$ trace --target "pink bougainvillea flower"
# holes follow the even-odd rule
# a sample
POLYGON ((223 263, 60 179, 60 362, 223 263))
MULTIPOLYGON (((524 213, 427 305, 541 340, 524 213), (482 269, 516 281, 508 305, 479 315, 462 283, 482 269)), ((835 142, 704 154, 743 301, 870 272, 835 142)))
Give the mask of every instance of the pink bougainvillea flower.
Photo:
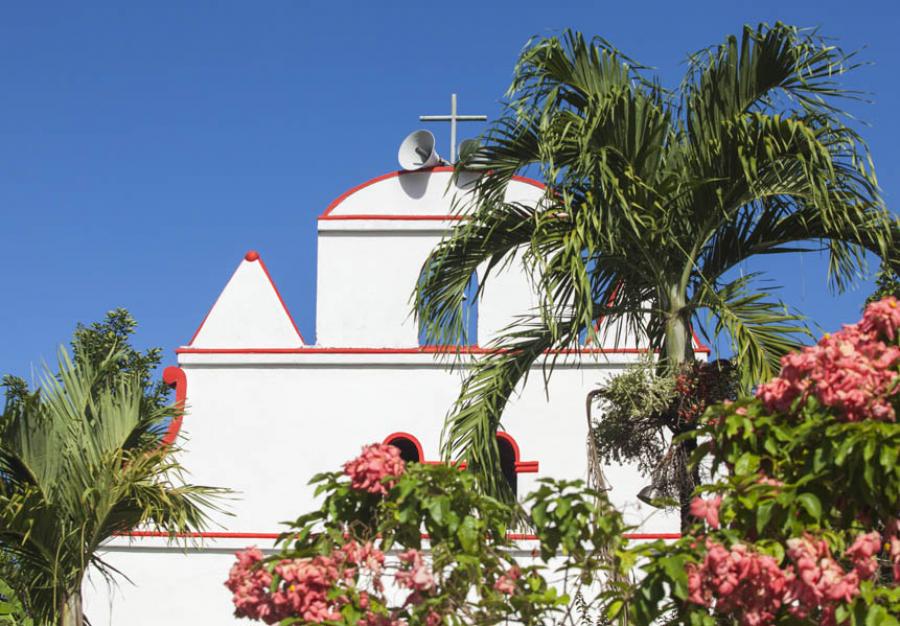
POLYGON ((863 319, 860 323, 860 328, 864 333, 881 334, 891 341, 895 339, 900 328, 900 302, 892 296, 870 304, 866 309, 863 319))
POLYGON ((361 455, 344 464, 344 473, 350 477, 352 488, 383 495, 397 482, 389 479, 398 477, 405 472, 405 465, 400 455, 399 449, 393 446, 381 444, 373 444, 363 448, 361 455))
POLYGON ((756 553, 742 544, 734 544, 730 549, 711 540, 706 540, 707 553, 701 565, 693 564, 687 565, 688 588, 688 601, 706 607, 714 606, 716 612, 737 618, 742 626, 760 626, 773 623, 776 614, 782 605, 785 591, 790 580, 790 573, 782 571, 773 557, 756 553))
POLYGON ((521 569, 517 566, 511 566, 509 570, 500 576, 494 584, 494 589, 506 595, 512 595, 516 589, 516 582, 521 576, 521 569))
MULTIPOLYGON (((825 540, 815 538, 807 534, 799 538, 792 538, 787 541, 788 555, 795 564, 797 575, 792 579, 785 595, 785 603, 790 604, 789 612, 799 618, 804 619, 816 609, 822 610, 822 623, 833 623, 833 615, 838 603, 849 602, 859 593, 860 576, 857 570, 847 573, 833 557, 825 540)), ((855 542, 854 554, 861 555, 868 552, 870 536, 855 542)))
POLYGON ((876 531, 872 531, 858 536, 852 545, 845 551, 845 555, 853 561, 854 569, 861 579, 870 579, 877 573, 879 566, 876 556, 879 552, 881 548, 881 535, 876 531))
POLYGON ((900 392, 898 365, 900 361, 900 346, 894 345, 900 334, 900 306, 895 298, 888 298, 868 305, 859 324, 846 325, 838 333, 826 334, 816 345, 782 357, 780 376, 758 387, 757 394, 769 412, 789 413, 796 399, 814 397, 843 421, 857 421, 868 419, 896 422, 894 400, 900 392))
POLYGON ((433 590, 435 583, 432 573, 425 562, 422 554, 418 551, 414 549, 409 549, 399 555, 400 563, 406 567, 397 572, 395 576, 395 582, 400 586, 419 592, 423 592, 433 590))
MULTIPOLYGON (((330 592, 341 584, 354 585, 362 569, 368 574, 373 588, 381 589, 380 577, 384 561, 384 554, 370 543, 361 544, 352 540, 336 549, 329 555, 321 555, 310 558, 282 559, 270 569, 262 565, 263 555, 256 547, 236 554, 237 562, 232 568, 225 585, 232 591, 236 616, 259 620, 271 625, 295 616, 305 622, 321 623, 340 619, 340 608, 350 600, 346 596, 332 597, 330 592)), ((361 609, 369 606, 369 595, 364 591, 359 594, 361 609)))
POLYGON ((722 501, 722 497, 717 495, 711 498, 705 499, 699 497, 695 497, 690 504, 690 514, 699 519, 704 519, 710 527, 716 529, 720 527, 719 512, 719 508, 722 501))
POLYGON ((888 544, 889 554, 893 565, 892 572, 895 583, 900 583, 900 518, 895 518, 886 523, 885 536, 888 544))

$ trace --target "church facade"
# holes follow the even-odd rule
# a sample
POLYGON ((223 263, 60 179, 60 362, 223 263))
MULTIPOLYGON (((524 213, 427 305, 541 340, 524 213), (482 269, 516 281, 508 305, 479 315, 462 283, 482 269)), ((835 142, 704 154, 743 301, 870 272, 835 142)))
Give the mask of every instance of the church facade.
MULTIPOLYGON (((466 365, 484 352, 483 346, 516 315, 529 310, 534 298, 524 274, 515 265, 491 279, 472 316, 472 337, 454 366, 433 347, 422 345, 418 324, 410 313, 410 297, 426 255, 461 218, 450 211, 454 196, 466 193, 467 176, 454 183, 450 167, 394 172, 371 180, 339 196, 318 219, 317 329, 315 345, 307 342, 296 327, 259 253, 248 251, 194 335, 177 353, 177 366, 168 367, 163 376, 186 406, 185 416, 172 424, 168 438, 182 437, 181 459, 194 483, 226 487, 235 491, 210 530, 175 543, 156 533, 138 530, 107 543, 103 557, 130 578, 111 589, 96 575, 85 585, 86 610, 92 624, 192 626, 237 623, 224 582, 236 550, 252 545, 269 549, 286 522, 317 505, 306 482, 317 472, 334 469, 357 454, 364 443, 395 443, 409 461, 438 462, 442 422, 456 397, 466 365)), ((634 340, 560 356, 546 390, 539 365, 505 412, 499 444, 507 478, 523 496, 540 476, 586 478, 585 395, 606 378, 639 358, 643 348, 634 340)), ((677 518, 642 504, 634 497, 645 484, 632 467, 606 467, 612 499, 643 532, 653 534, 677 531, 677 518)), ((516 177, 509 185, 508 200, 537 203, 544 192, 541 183, 516 177)))

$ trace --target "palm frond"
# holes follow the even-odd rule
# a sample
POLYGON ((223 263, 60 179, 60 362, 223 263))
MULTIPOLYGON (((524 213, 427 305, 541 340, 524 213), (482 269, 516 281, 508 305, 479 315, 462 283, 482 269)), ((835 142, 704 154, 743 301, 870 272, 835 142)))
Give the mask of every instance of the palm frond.
POLYGON ((760 291, 751 291, 749 285, 759 274, 748 274, 717 288, 710 285, 699 289, 695 297, 695 304, 698 309, 705 308, 708 312, 705 326, 713 326, 713 340, 718 336, 724 334, 730 339, 734 360, 740 364, 741 382, 746 391, 776 375, 780 369, 780 358, 803 346, 802 337, 812 337, 799 315, 790 313, 785 305, 778 301, 767 300, 768 294, 760 291))

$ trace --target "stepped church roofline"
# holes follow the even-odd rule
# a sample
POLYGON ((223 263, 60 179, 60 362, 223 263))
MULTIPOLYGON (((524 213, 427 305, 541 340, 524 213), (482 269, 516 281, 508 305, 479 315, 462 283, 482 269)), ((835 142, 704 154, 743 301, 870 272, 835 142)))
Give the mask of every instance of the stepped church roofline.
MULTIPOLYGON (((258 251, 248 251, 188 343, 176 350, 180 362, 200 363, 202 354, 223 365, 242 355, 264 357, 273 363, 293 363, 291 356, 330 358, 360 364, 391 358, 413 364, 433 363, 435 354, 451 352, 461 355, 482 355, 490 353, 489 342, 514 316, 534 305, 534 298, 522 273, 495 278, 480 302, 476 340, 467 345, 444 347, 421 344, 407 301, 425 256, 464 214, 454 210, 454 200, 468 191, 480 173, 464 171, 455 176, 453 166, 439 166, 425 169, 392 171, 368 180, 338 195, 318 218, 319 256, 316 299, 317 317, 316 342, 313 346, 304 339, 258 251)), ((564 363, 577 361, 578 355, 633 355, 648 351, 635 340, 603 346, 589 346, 551 351, 552 355, 565 355, 564 363)), ((546 185, 528 177, 512 176, 507 193, 508 201, 536 203, 542 199, 546 185)), ((694 336, 695 349, 703 354, 711 351, 694 336)))

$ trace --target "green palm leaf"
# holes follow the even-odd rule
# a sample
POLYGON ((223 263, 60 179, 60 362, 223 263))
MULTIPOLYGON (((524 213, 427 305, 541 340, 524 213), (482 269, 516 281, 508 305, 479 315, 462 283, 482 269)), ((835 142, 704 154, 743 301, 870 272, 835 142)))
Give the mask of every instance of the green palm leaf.
POLYGON ((580 334, 593 337, 596 319, 602 315, 611 328, 627 328, 644 336, 649 348, 659 350, 661 368, 672 370, 693 357, 691 322, 710 318, 710 333, 728 337, 746 385, 761 381, 777 371, 777 359, 805 334, 800 317, 751 289, 748 278, 722 282, 752 256, 822 249, 829 255, 829 284, 841 291, 864 274, 869 253, 900 270, 899 225, 883 205, 868 152, 839 103, 861 94, 843 89, 840 78, 860 63, 816 33, 780 24, 745 27, 739 35, 691 56, 684 81, 674 93, 664 90, 646 68, 601 39, 589 40, 575 32, 531 42, 518 61, 503 116, 491 125, 479 148, 457 166, 457 175, 474 170, 481 173, 457 208, 468 215, 428 257, 414 299, 422 324, 434 337, 461 327, 462 298, 472 272, 485 269, 478 290, 490 289, 491 275, 515 262, 523 267, 538 295, 537 309, 528 311, 490 344, 495 350, 473 365, 446 423, 443 450, 446 458, 464 458, 480 471, 489 490, 501 492, 494 436, 509 397, 536 363, 553 372, 546 350, 578 347, 580 334), (506 205, 503 199, 513 175, 538 171, 548 185, 540 202, 532 207, 506 205))

